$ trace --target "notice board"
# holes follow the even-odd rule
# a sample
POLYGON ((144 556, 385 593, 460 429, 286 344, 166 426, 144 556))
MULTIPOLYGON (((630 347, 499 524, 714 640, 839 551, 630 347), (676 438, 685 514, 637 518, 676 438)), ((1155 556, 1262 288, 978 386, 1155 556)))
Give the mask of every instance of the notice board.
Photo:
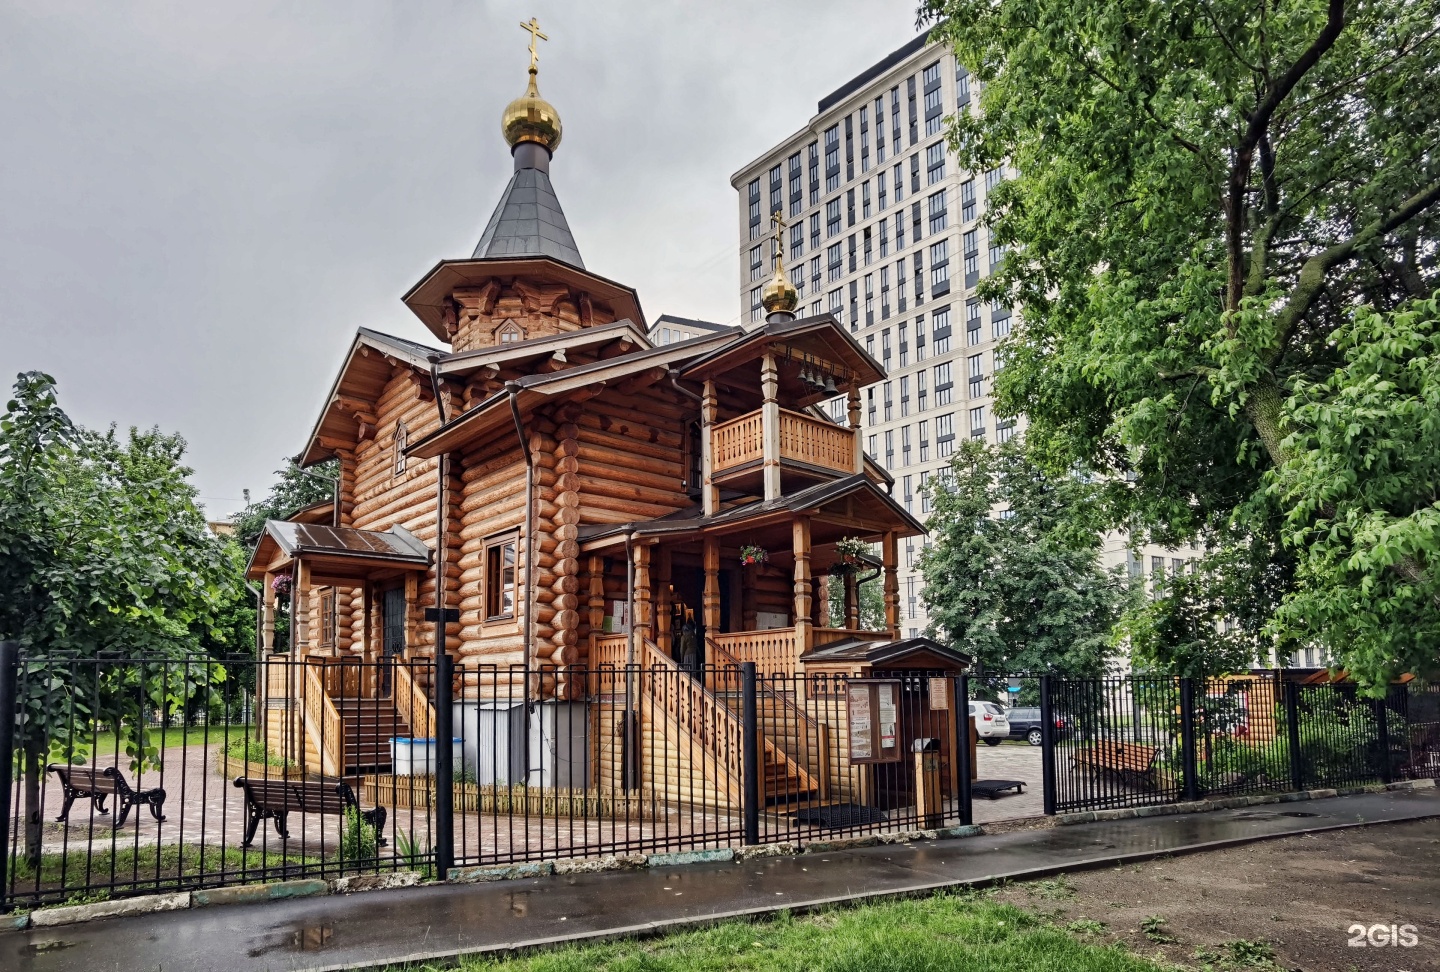
POLYGON ((849 755, 850 762, 858 764, 898 762, 902 759, 899 721, 901 684, 899 680, 877 679, 851 679, 846 688, 849 755))

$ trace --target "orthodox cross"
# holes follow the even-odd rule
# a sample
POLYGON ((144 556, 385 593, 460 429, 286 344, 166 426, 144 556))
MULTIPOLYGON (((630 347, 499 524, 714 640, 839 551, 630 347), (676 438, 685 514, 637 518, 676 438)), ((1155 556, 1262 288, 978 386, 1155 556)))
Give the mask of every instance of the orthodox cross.
POLYGON ((784 249, 784 243, 783 234, 787 224, 780 209, 776 209, 770 218, 775 226, 774 236, 776 244, 776 249, 772 265, 778 265, 783 261, 784 249))
POLYGON ((521 22, 520 27, 531 34, 529 49, 531 60, 530 70, 535 73, 538 63, 538 53, 535 40, 544 40, 548 41, 548 37, 540 31, 537 20, 533 17, 527 22, 521 22))

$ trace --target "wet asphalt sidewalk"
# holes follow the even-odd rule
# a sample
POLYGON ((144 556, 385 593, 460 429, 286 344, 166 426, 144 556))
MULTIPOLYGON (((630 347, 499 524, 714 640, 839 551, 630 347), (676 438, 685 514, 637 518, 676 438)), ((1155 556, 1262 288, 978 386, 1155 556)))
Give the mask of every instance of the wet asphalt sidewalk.
POLYGON ((647 870, 563 875, 479 885, 445 885, 173 912, 0 934, 0 968, 17 972, 210 972, 346 969, 605 936, 649 934, 695 922, 805 908, 874 896, 921 893, 949 886, 1023 878, 1336 827, 1440 817, 1440 790, 1359 795, 1196 814, 1131 819, 906 845, 886 845, 820 854, 647 870))

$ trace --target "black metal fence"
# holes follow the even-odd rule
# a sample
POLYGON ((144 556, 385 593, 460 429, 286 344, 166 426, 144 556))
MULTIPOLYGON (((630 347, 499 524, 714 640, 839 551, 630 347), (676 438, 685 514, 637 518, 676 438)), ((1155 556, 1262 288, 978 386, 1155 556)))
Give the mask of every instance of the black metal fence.
POLYGON ((1069 679, 1032 675, 974 678, 927 671, 877 672, 864 679, 838 674, 758 674, 753 663, 686 670, 652 653, 650 666, 603 665, 593 668, 457 666, 450 658, 376 661, 342 658, 28 660, 0 644, 0 908, 308 877, 328 879, 404 869, 439 877, 459 868, 610 854, 640 854, 948 827, 972 822, 973 733, 982 743, 1023 747, 995 752, 1000 764, 1034 766, 1046 813, 1165 803, 1207 795, 1349 785, 1434 772, 1436 726, 1428 695, 1415 707, 1428 721, 1411 721, 1408 691, 1397 686, 1383 702, 1358 696, 1351 685, 1300 685, 1267 675, 1200 681, 1144 677, 1069 679), (1040 714, 1021 726, 1022 710, 1040 714), (1039 752, 1026 745, 1038 729, 1039 752))
POLYGON ((1279 671, 1204 679, 1133 676, 1092 679, 1043 678, 1042 698, 1052 719, 1068 726, 1047 747, 1047 813, 1147 806, 1216 797, 1296 790, 1351 787, 1403 778, 1420 764, 1411 754, 1413 734, 1408 712, 1408 687, 1392 685, 1383 700, 1361 696, 1353 684, 1341 682, 1300 683, 1285 679, 1279 671))

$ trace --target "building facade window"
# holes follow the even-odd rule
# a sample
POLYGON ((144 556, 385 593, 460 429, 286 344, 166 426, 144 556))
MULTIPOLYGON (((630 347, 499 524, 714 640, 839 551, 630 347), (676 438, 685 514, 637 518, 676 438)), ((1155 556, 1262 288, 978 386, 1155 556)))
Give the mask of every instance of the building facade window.
POLYGON ((976 217, 976 205, 974 179, 969 179, 962 183, 960 189, 960 198, 962 213, 962 223, 972 222, 976 217))
POLYGON ((790 243, 790 260, 798 259, 803 255, 804 249, 804 226, 798 224, 791 227, 789 231, 790 243))
POLYGON ((951 455, 954 450, 954 444, 953 413, 937 416, 935 420, 936 451, 937 457, 942 459, 951 455))
MULTIPOLYGON (((948 227, 947 191, 943 189, 927 198, 928 233, 933 235, 943 231, 948 227)), ((932 256, 932 266, 934 261, 932 256)))
POLYGON ((515 617, 516 601, 516 568, 517 534, 489 541, 485 547, 485 592, 486 620, 492 620, 511 618, 515 617))
POLYGON ((828 272, 828 280, 832 282, 841 278, 844 274, 842 258, 842 250, 840 242, 829 246, 826 251, 826 261, 828 272))
POLYGON ((970 419, 970 428, 971 436, 978 438, 983 437, 985 432, 985 405, 972 407, 969 411, 970 419))
POLYGON ((841 213, 841 200, 837 197, 826 202, 826 237, 833 237, 839 234, 843 228, 841 213))
POLYGON ((930 246, 931 278, 931 297, 937 297, 949 292, 948 257, 948 240, 942 240, 930 246))
POLYGON ((819 203, 820 191, 819 147, 817 142, 811 142, 807 148, 808 192, 808 199, 809 205, 815 205, 819 203))
POLYGON ((945 144, 940 141, 926 148, 926 164, 927 184, 932 185, 942 180, 945 176, 945 144))
POLYGON ((754 281, 764 274, 764 269, 762 257, 762 248, 759 244, 750 248, 749 254, 750 274, 750 280, 754 281))
POLYGON ((951 401, 953 384, 952 379, 952 366, 950 362, 944 362, 933 366, 933 384, 935 404, 936 408, 948 405, 951 401))
POLYGON ((973 299, 967 302, 966 311, 967 345, 973 347, 979 345, 982 339, 981 331, 980 302, 973 299))
POLYGON ((838 188, 840 184, 839 153, 839 126, 835 125, 825 130, 823 137, 825 149, 825 169, 826 181, 825 192, 831 192, 838 188))
POLYGON ((405 421, 401 420, 396 423, 393 438, 392 474, 395 478, 405 474, 407 462, 406 451, 408 447, 408 428, 405 421))
POLYGON ((984 377, 982 366, 983 354, 976 354, 968 356, 968 371, 969 397, 973 399, 981 397, 984 377))
POLYGON ((750 319, 752 323, 760 321, 763 313, 763 309, 761 299, 761 294, 762 288, 758 287, 750 290, 750 319))
POLYGON ((931 315, 931 337, 933 353, 938 356, 949 353, 951 342, 950 308, 946 307, 935 310, 931 315))

